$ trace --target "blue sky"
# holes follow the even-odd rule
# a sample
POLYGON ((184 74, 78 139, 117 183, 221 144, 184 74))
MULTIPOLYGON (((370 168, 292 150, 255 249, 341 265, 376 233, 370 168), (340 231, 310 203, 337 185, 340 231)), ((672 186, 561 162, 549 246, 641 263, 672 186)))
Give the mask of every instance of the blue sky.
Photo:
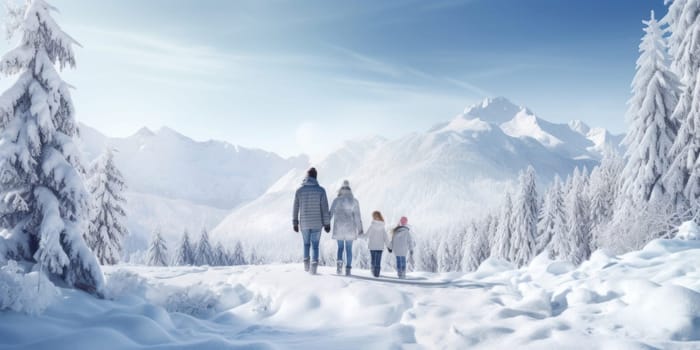
MULTIPOLYGON (((144 125, 154 129, 166 125, 198 140, 216 139, 291 155, 303 152, 318 156, 338 145, 342 140, 376 134, 391 138, 426 129, 461 112, 465 107, 489 96, 505 96, 549 120, 563 123, 575 118, 619 132, 625 129, 624 115, 644 20, 654 8, 659 16, 666 12, 662 0, 496 0, 297 1, 293 0, 248 1, 198 0, 52 0, 60 12, 55 19, 84 46, 78 53, 78 70, 65 72, 64 78, 75 87, 74 98, 80 120, 112 136, 128 136, 144 125)), ((0 49, 6 51, 9 43, 2 42, 0 49)), ((3 77, 0 87, 9 83, 3 77)))

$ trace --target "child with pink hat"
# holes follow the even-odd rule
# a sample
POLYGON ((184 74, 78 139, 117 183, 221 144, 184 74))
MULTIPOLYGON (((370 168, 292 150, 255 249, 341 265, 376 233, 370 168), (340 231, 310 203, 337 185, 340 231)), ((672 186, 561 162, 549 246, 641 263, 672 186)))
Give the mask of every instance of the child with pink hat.
POLYGON ((396 267, 398 276, 401 280, 406 278, 406 258, 410 253, 412 256, 415 245, 410 228, 408 226, 408 219, 404 216, 399 220, 399 224, 392 230, 392 236, 389 248, 389 253, 393 252, 396 257, 396 267))

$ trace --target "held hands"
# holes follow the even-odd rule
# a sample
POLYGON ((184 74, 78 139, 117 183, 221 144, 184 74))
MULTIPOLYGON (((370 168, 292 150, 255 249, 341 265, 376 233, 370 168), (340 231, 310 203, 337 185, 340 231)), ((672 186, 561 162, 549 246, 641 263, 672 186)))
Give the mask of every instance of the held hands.
POLYGON ((330 232, 331 228, 331 226, 329 225, 325 225, 324 228, 325 232, 328 233, 330 232))
POLYGON ((389 251, 387 252, 392 253, 392 249, 388 248, 386 249, 389 251))
POLYGON ((299 226, 297 225, 293 225, 293 229, 295 233, 296 231, 298 234, 299 230, 299 226))

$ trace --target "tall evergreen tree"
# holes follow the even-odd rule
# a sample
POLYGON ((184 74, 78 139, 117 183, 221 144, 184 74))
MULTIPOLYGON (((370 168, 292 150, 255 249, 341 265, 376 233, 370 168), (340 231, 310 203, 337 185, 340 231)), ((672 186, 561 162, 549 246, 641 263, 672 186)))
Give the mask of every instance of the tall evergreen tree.
POLYGON ((625 165, 624 161, 617 152, 611 150, 606 152, 599 166, 597 166, 591 174, 589 191, 591 222, 594 227, 610 221, 613 216, 615 208, 615 203, 620 191, 620 175, 625 165))
POLYGON ((493 244, 491 248, 491 256, 510 261, 511 244, 511 240, 513 229, 512 215, 513 211, 512 201, 510 193, 507 193, 505 197, 503 206, 502 206, 497 229, 493 244))
POLYGON ((147 264, 150 266, 168 266, 168 259, 167 244, 165 240, 161 235, 160 228, 156 228, 152 235, 152 240, 149 248, 147 260, 147 264))
POLYGON ((248 264, 252 265, 256 265, 260 264, 261 261, 256 251, 255 246, 251 246, 250 253, 248 260, 248 264))
POLYGON ((214 257, 212 263, 212 265, 217 266, 226 266, 230 265, 230 260, 227 252, 223 246, 221 242, 217 242, 217 245, 215 246, 214 253, 214 257))
POLYGON ((623 142, 626 147, 626 155, 627 163, 622 173, 622 191, 634 201, 648 201, 665 193, 665 188, 660 178, 668 171, 670 161, 668 156, 676 135, 677 125, 671 116, 677 103, 680 83, 675 75, 667 66, 667 47, 663 31, 652 10, 650 21, 645 21, 645 34, 639 47, 641 54, 637 62, 637 72, 632 83, 632 97, 628 103, 627 117, 631 126, 623 142))
POLYGON ((590 257, 591 251, 590 247, 591 241, 589 214, 589 206, 583 191, 584 185, 584 175, 576 171, 572 181, 572 187, 567 199, 567 223, 568 225, 566 235, 561 238, 568 241, 560 247, 564 249, 557 249, 560 258, 571 262, 575 264, 579 264, 590 257))
MULTIPOLYGON (((567 228, 566 221, 566 210, 562 185, 560 176, 556 175, 553 183, 546 193, 545 199, 540 213, 540 220, 538 224, 538 231, 537 254, 543 252, 550 244, 554 236, 558 233, 564 232, 567 228)), ((550 258, 552 256, 550 251, 550 258)))
POLYGON ((668 36, 668 50, 672 60, 671 68, 677 73, 684 70, 678 66, 682 63, 675 58, 680 57, 679 51, 683 40, 683 36, 687 33, 687 30, 691 23, 689 22, 692 18, 692 16, 683 16, 684 8, 688 4, 688 0, 664 0, 665 4, 668 5, 668 9, 667 13, 661 21, 662 25, 666 25, 670 33, 668 36))
POLYGON ((232 254, 231 259, 231 265, 245 265, 246 263, 246 259, 243 247, 240 241, 237 241, 232 254))
POLYGON ((68 84, 62 80, 55 67, 75 67, 75 57, 72 47, 76 42, 60 28, 51 16, 51 11, 56 9, 43 0, 30 0, 22 7, 12 11, 7 21, 9 35, 20 36, 18 46, 7 53, 0 59, 0 71, 6 75, 18 74, 16 82, 0 96, 0 187, 0 228, 7 230, 7 234, 0 238, 0 260, 11 259, 20 260, 39 265, 40 269, 63 281, 68 285, 94 293, 101 293, 104 282, 98 261, 84 240, 83 233, 87 230, 90 198, 83 182, 84 169, 80 162, 81 156, 74 139, 78 132, 68 84))
POLYGON ((510 260, 518 266, 523 266, 529 263, 536 254, 538 211, 537 205, 538 199, 536 184, 536 175, 533 167, 529 166, 526 170, 521 172, 519 176, 519 190, 513 213, 513 223, 510 249, 508 255, 510 260))
POLYGON ((673 2, 665 19, 672 31, 670 39, 670 50, 673 62, 671 67, 683 84, 683 88, 673 114, 673 119, 680 124, 677 134, 670 152, 671 164, 663 179, 667 191, 680 211, 685 210, 689 205, 694 204, 700 194, 700 131, 697 126, 700 121, 700 58, 700 25, 700 0, 678 0, 673 2))
POLYGON ((670 153, 672 158, 668 171, 663 177, 664 184, 670 196, 679 207, 679 210, 685 209, 689 205, 693 205, 696 200, 700 197, 700 128, 697 127, 700 125, 700 76, 699 76, 694 88, 689 111, 686 118, 682 122, 670 153))
POLYGON ((179 246, 176 253, 174 264, 180 266, 190 265, 194 265, 195 259, 195 248, 191 244, 188 231, 185 229, 179 246))
POLYGON ((487 230, 490 223, 487 219, 479 226, 474 222, 469 225, 469 229, 467 231, 462 263, 462 270, 468 272, 477 270, 481 263, 489 257, 490 250, 487 230))
POLYGON ((448 272, 453 271, 453 267, 455 259, 453 255, 454 250, 453 249, 453 236, 450 232, 442 237, 438 249, 438 272, 448 272))
POLYGON ((437 272, 438 270, 437 247, 436 240, 424 239, 417 241, 417 269, 428 272, 437 272))
POLYGON ((102 264, 116 264, 120 259, 123 239, 129 233, 124 222, 126 218, 125 206, 127 201, 122 194, 126 187, 122 174, 116 166, 113 153, 109 148, 94 163, 91 170, 91 176, 88 182, 88 189, 92 195, 93 207, 88 231, 85 237, 88 244, 102 264))
POLYGON ((195 256, 195 265, 199 266, 204 265, 212 265, 214 258, 214 253, 212 248, 210 244, 208 233, 205 227, 204 229, 203 227, 201 236, 199 241, 197 245, 195 256))
POLYGON ((670 31, 669 42, 669 51, 672 61, 671 68, 685 86, 689 86, 695 79, 700 69, 700 56, 697 55, 700 42, 700 38, 697 38, 697 21, 700 14, 700 1, 696 0, 674 0, 674 1, 665 1, 670 4, 668 11, 662 22, 668 25, 668 30, 670 31))

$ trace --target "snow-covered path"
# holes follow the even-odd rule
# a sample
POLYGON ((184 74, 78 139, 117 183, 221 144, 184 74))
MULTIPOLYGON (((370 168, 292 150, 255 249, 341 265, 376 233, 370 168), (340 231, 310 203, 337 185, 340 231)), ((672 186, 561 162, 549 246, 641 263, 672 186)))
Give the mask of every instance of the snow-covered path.
POLYGON ((653 241, 644 250, 613 258, 599 252, 579 268, 540 257, 526 269, 514 270, 507 264, 491 259, 472 275, 410 273, 411 282, 389 278, 375 280, 365 271, 356 271, 357 277, 334 276, 331 268, 321 268, 318 277, 303 273, 300 264, 215 268, 193 267, 163 268, 128 266, 107 267, 109 300, 97 300, 75 291, 61 289, 62 297, 38 317, 8 311, 0 314, 0 348, 63 349, 214 349, 243 348, 424 349, 481 348, 576 349, 700 349, 700 242, 653 241))

